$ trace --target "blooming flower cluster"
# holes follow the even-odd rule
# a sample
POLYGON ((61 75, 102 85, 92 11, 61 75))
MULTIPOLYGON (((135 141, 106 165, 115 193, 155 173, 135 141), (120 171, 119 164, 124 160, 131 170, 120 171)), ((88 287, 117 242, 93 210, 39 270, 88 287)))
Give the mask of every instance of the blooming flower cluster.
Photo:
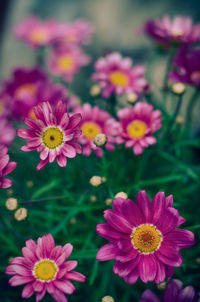
POLYGON ((71 281, 85 282, 85 276, 73 270, 78 265, 77 261, 71 260, 66 261, 72 252, 73 247, 69 242, 63 246, 56 246, 53 238, 51 234, 49 234, 42 237, 38 237, 37 244, 31 239, 26 241, 26 246, 22 248, 23 257, 16 257, 11 260, 11 264, 7 267, 5 273, 13 276, 9 281, 10 286, 16 286, 26 284, 22 292, 22 298, 30 298, 36 291, 36 300, 37 302, 41 301, 47 291, 53 298, 57 302, 67 302, 66 294, 71 295, 75 290, 75 288, 71 281))
POLYGON ((12 185, 12 181, 6 178, 3 177, 6 176, 9 174, 16 168, 17 164, 16 162, 9 162, 9 155, 6 153, 8 153, 8 149, 5 145, 1 145, 0 143, 0 188, 8 188, 12 185))

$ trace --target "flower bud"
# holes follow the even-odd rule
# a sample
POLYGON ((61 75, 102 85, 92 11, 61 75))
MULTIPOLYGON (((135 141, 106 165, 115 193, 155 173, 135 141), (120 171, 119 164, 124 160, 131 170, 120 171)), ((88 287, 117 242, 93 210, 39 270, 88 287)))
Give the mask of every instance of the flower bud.
POLYGON ((96 84, 97 85, 94 85, 92 86, 90 91, 90 95, 95 97, 96 96, 100 94, 101 90, 100 86, 96 84))
POLYGON ((112 199, 111 198, 107 198, 105 201, 105 204, 108 206, 112 204, 112 199))
POLYGON ((185 123, 184 122, 184 118, 181 116, 177 116, 176 119, 176 123, 181 124, 185 123))
POLYGON ((127 199, 128 197, 128 195, 124 192, 120 192, 116 194, 115 197, 115 198, 119 198, 120 197, 124 199, 127 199))
POLYGON ((136 102, 138 99, 138 95, 135 93, 130 93, 128 94, 127 95, 127 99, 128 103, 132 104, 136 102))
POLYGON ((26 183, 26 185, 28 188, 32 188, 34 185, 34 184, 32 180, 28 180, 26 183))
POLYGON ((165 290, 167 285, 167 283, 165 282, 163 282, 159 284, 158 283, 157 288, 160 290, 165 290))
POLYGON ((114 302, 114 301, 113 297, 109 296, 106 296, 102 298, 102 302, 114 302))
POLYGON ((97 198, 95 195, 92 195, 90 198, 91 203, 92 202, 96 202, 97 198))
POLYGON ((105 134, 101 133, 100 133, 96 135, 94 139, 94 144, 98 147, 102 147, 106 144, 107 140, 107 138, 105 134))
POLYGON ((17 199, 15 198, 9 198, 7 199, 5 204, 7 209, 11 211, 16 209, 18 205, 17 199))
POLYGON ((172 84, 171 89, 173 93, 177 95, 181 95, 185 92, 186 88, 186 87, 183 83, 179 82, 172 84))
POLYGON ((14 216, 16 220, 20 221, 25 220, 28 214, 27 209, 23 208, 19 208, 15 213, 14 216))
POLYGON ((96 187, 102 184, 102 178, 99 176, 94 176, 90 179, 90 183, 91 185, 96 187))

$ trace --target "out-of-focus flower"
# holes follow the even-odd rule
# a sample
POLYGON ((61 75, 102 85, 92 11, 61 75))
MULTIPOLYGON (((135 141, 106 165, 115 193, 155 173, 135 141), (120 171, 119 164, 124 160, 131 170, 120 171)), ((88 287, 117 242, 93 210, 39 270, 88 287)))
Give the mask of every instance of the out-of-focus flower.
POLYGON ((190 49, 185 47, 180 49, 177 55, 174 60, 174 71, 171 71, 169 75, 170 80, 174 81, 178 81, 184 83, 194 86, 196 86, 199 90, 200 88, 200 59, 199 61, 200 53, 200 48, 189 50, 190 49))
POLYGON ((194 25, 192 23, 192 19, 189 17, 183 17, 177 16, 173 19, 171 21, 170 16, 166 15, 161 19, 157 19, 149 20, 145 23, 144 28, 144 32, 151 38, 157 41, 159 44, 164 45, 168 47, 175 43, 176 44, 189 44, 194 43, 200 41, 200 24, 194 25))
POLYGON ((98 147, 102 147, 106 144, 107 140, 107 138, 105 134, 101 133, 100 133, 96 135, 94 139, 94 144, 98 147))
POLYGON ((11 211, 15 210, 17 208, 18 204, 17 199, 15 198, 9 198, 7 199, 5 204, 7 209, 11 211))
POLYGON ((144 76, 145 71, 145 67, 142 65, 138 65, 134 67, 132 65, 132 60, 129 58, 124 58, 118 53, 110 53, 105 57, 99 58, 95 64, 95 72, 92 76, 92 80, 97 81, 102 91, 102 96, 107 99, 110 95, 115 94, 119 95, 135 93, 139 96, 148 86, 147 82, 144 76))
POLYGON ((118 198, 113 201, 113 209, 105 210, 104 215, 107 222, 97 225, 97 233, 111 242, 101 247, 97 254, 97 260, 104 261, 115 259, 114 273, 123 278, 127 283, 134 284, 137 280, 139 276, 144 283, 152 281, 158 284, 164 281, 166 277, 171 277, 174 272, 174 267, 180 267, 183 260, 179 253, 181 248, 187 248, 193 246, 195 242, 193 233, 189 231, 176 228, 186 221, 181 217, 176 209, 172 207, 173 203, 173 199, 172 195, 166 198, 164 192, 157 193, 151 203, 145 191, 141 191, 137 194, 136 203, 129 199, 118 198))
POLYGON ((105 201, 105 204, 108 206, 112 204, 112 199, 111 198, 107 198, 105 201))
POLYGON ((88 103, 81 106, 74 108, 74 112, 82 114, 81 126, 82 134, 78 140, 83 146, 83 155, 88 156, 91 154, 92 150, 94 150, 95 154, 100 157, 102 156, 102 148, 98 147, 94 144, 94 139, 96 135, 101 133, 105 134, 107 138, 107 142, 105 146, 107 150, 111 151, 115 149, 114 148, 115 138, 114 137, 117 130, 118 124, 112 116, 107 112, 101 109, 97 106, 93 107, 88 103))
POLYGON ((22 292, 22 298, 30 298, 36 291, 36 300, 37 302, 41 301, 47 291, 56 302, 67 302, 66 294, 73 294, 75 288, 71 281, 72 280, 80 282, 85 282, 85 276, 73 270, 78 264, 75 260, 67 261, 65 260, 70 256, 73 249, 73 246, 69 243, 63 246, 56 246, 53 238, 51 234, 49 234, 42 237, 38 237, 37 244, 31 239, 26 241, 26 247, 22 248, 23 257, 17 257, 12 259, 9 266, 6 268, 5 273, 13 276, 9 281, 10 286, 16 286, 26 284, 22 292))
POLYGON ((177 95, 181 95, 184 94, 184 93, 186 89, 186 87, 183 83, 179 82, 175 82, 177 83, 173 83, 171 87, 172 92, 177 95))
POLYGON ((3 91, 1 91, 0 94, 0 117, 6 117, 10 115, 11 109, 11 102, 12 104, 10 97, 3 91))
POLYGON ((77 153, 81 153, 81 146, 77 143, 77 139, 81 133, 79 125, 81 119, 81 115, 77 113, 70 116, 67 111, 66 104, 61 101, 59 101, 53 111, 51 106, 48 102, 44 102, 34 107, 34 112, 36 116, 36 119, 32 119, 26 118, 24 123, 31 129, 18 129, 17 132, 18 136, 29 140, 26 145, 20 149, 26 152, 37 150, 40 154, 40 158, 41 160, 37 167, 38 170, 43 169, 48 162, 52 163, 55 159, 61 168, 67 165, 67 158, 74 158, 77 153))
POLYGON ((170 302, 198 302, 200 298, 200 293, 196 294, 194 289, 192 286, 188 286, 184 288, 183 289, 183 285, 181 281, 176 279, 171 279, 173 280, 170 280, 161 300, 150 290, 149 289, 145 290, 139 302, 170 302))
POLYGON ((135 93, 130 93, 127 95, 127 99, 128 103, 132 104, 136 102, 138 99, 138 95, 135 93))
POLYGON ((97 197, 95 195, 91 195, 93 196, 90 196, 90 201, 92 202, 96 202, 97 201, 97 197))
POLYGON ((128 197, 127 193, 123 192, 120 192, 116 194, 114 198, 116 198, 114 199, 121 197, 119 198, 127 199, 128 197))
POLYGON ((78 45, 88 44, 89 43, 94 32, 94 28, 92 24, 86 20, 82 19, 79 19, 71 23, 61 23, 57 25, 57 32, 56 36, 54 40, 55 44, 60 46, 61 45, 65 46, 78 45))
POLYGON ((94 176, 89 180, 91 181, 89 181, 91 185, 96 187, 102 184, 102 178, 99 176, 94 176))
POLYGON ((11 114, 13 118, 18 119, 23 119, 27 117, 35 118, 33 110, 33 106, 37 105, 39 103, 44 101, 48 101, 54 105, 61 99, 67 103, 71 103, 71 96, 68 95, 68 92, 65 87, 58 84, 53 84, 44 72, 44 71, 38 68, 18 68, 13 71, 13 77, 11 80, 7 80, 4 85, 2 98, 6 97, 10 99, 11 114))
POLYGON ((83 52, 81 48, 74 46, 73 47, 57 48, 53 51, 47 63, 49 67, 50 72, 55 75, 63 77, 67 82, 71 82, 73 79, 75 74, 77 74, 83 66, 86 66, 90 61, 90 57, 83 52))
POLYGON ((28 212, 26 208, 20 208, 15 212, 14 216, 17 221, 22 221, 26 219, 28 214, 28 212))
POLYGON ((176 122, 179 124, 183 124, 185 120, 184 120, 183 116, 177 116, 176 118, 176 122))
POLYGON ((12 125, 13 124, 10 124, 6 118, 2 117, 0 117, 0 144, 2 144, 9 145, 13 140, 15 136, 16 132, 12 125))
POLYGON ((8 149, 5 145, 1 145, 0 143, 0 188, 8 188, 12 185, 12 181, 3 177, 9 174, 16 168, 17 164, 16 162, 9 162, 9 155, 6 153, 8 153, 8 149))
POLYGON ((101 89, 99 85, 96 84, 92 86, 90 90, 90 95, 92 96, 96 96, 100 94, 101 93, 101 89))
POLYGON ((57 21, 52 20, 46 21, 42 21, 35 16, 31 16, 15 26, 14 33, 17 38, 24 41, 28 46, 33 48, 37 48, 41 46, 45 46, 50 44, 54 41, 56 36, 57 36, 57 31, 58 25, 57 21))
POLYGON ((161 128, 161 110, 153 110, 153 106, 147 103, 143 102, 138 102, 134 107, 121 109, 117 114, 120 120, 120 126, 117 138, 116 137, 116 142, 120 144, 124 142, 126 148, 132 147, 135 155, 138 155, 142 153, 144 148, 145 148, 156 143, 156 138, 152 134, 161 128))

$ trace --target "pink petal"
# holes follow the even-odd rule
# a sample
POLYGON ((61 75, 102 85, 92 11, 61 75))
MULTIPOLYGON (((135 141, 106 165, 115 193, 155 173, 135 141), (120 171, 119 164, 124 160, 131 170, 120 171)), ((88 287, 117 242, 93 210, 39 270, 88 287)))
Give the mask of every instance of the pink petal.
POLYGON ((154 224, 159 220, 162 215, 166 205, 165 198, 165 194, 164 192, 161 192, 157 193, 154 197, 152 201, 152 206, 151 204, 153 216, 152 221, 153 225, 154 224))
POLYGON ((58 280, 55 280, 54 283, 55 286, 60 290, 67 294, 73 294, 74 290, 75 292, 75 287, 70 281, 64 280, 63 282, 58 280))
POLYGON ((165 238, 170 241, 174 242, 181 248, 187 248, 193 246, 195 244, 195 240, 194 235, 193 233, 187 230, 180 229, 176 229, 165 235, 165 238))
POLYGON ((15 275, 17 276, 13 276, 9 281, 10 286, 16 286, 31 282, 35 279, 32 275, 32 277, 23 276, 15 275))
POLYGON ((147 222, 151 222, 152 221, 151 204, 149 199, 145 191, 142 191, 138 192, 136 199, 136 205, 139 207, 143 214, 145 218, 146 223, 147 222))
POLYGON ((99 261, 105 261, 115 259, 116 253, 116 249, 112 243, 109 243, 101 247, 97 254, 96 259, 99 261))
POLYGON ((34 294, 33 283, 28 283, 30 284, 27 284, 24 288, 22 292, 22 298, 26 298, 26 299, 30 297, 34 294))
POLYGON ((104 217, 113 228, 123 233, 126 233, 131 234, 132 230, 132 227, 126 219, 122 216, 113 210, 106 210, 104 213, 104 217))
POLYGON ((73 280, 74 281, 81 282, 85 282, 86 278, 84 275, 78 272, 74 271, 70 272, 69 271, 66 275, 66 278, 69 279, 73 280))
POLYGON ((156 261, 154 255, 142 255, 138 266, 139 273, 141 280, 145 283, 147 283, 149 281, 154 281, 155 278, 157 273, 157 266, 156 261))
POLYGON ((98 224, 96 228, 96 231, 99 235, 108 240, 113 239, 119 239, 121 236, 121 234, 113 228, 107 223, 100 223, 102 224, 98 224))
POLYGON ((131 284, 135 284, 139 276, 138 269, 137 267, 136 269, 127 275, 124 279, 127 283, 131 284))

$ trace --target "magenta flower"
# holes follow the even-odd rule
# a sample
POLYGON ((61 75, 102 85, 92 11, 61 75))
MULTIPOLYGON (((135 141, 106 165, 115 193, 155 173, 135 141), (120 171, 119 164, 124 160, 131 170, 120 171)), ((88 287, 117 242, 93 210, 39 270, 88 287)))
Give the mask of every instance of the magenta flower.
POLYGON ((81 115, 77 113, 70 116, 67 111, 66 104, 59 100, 54 110, 48 102, 44 102, 34 107, 34 112, 37 119, 32 119, 26 118, 24 123, 31 129, 18 129, 17 132, 18 136, 29 140, 26 145, 21 148, 22 151, 27 152, 35 150, 40 153, 40 158, 41 160, 37 167, 38 170, 44 168, 48 162, 52 163, 55 159, 57 161, 58 165, 62 167, 66 166, 67 162, 67 158, 74 158, 77 153, 81 153, 81 148, 77 142, 77 138, 79 137, 81 133, 79 123, 80 125, 81 115))
POLYGON ((13 71, 13 77, 11 80, 7 80, 4 84, 4 88, 2 98, 3 99, 9 98, 10 100, 11 116, 18 120, 22 120, 26 117, 34 117, 33 111, 33 107, 42 101, 48 101, 53 105, 57 103, 61 99, 68 103, 69 99, 68 91, 62 86, 58 84, 56 85, 51 82, 43 71, 43 70, 36 68, 18 68, 13 71))
POLYGON ((195 86, 199 89, 200 89, 200 63, 199 59, 200 55, 200 48, 198 48, 190 50, 187 48, 181 48, 178 53, 174 60, 174 71, 170 72, 169 76, 170 80, 178 82, 182 82, 190 85, 195 86))
POLYGON ((135 204, 131 199, 116 198, 113 202, 113 209, 109 209, 104 212, 104 216, 108 223, 98 224, 96 229, 98 234, 110 241, 99 250, 97 256, 97 260, 104 261, 115 259, 114 273, 123 278, 127 283, 134 284, 137 280, 139 276, 143 282, 152 281, 156 283, 160 283, 164 281, 166 277, 172 276, 174 272, 174 267, 180 267, 183 260, 179 253, 180 249, 190 247, 195 243, 193 233, 186 230, 175 228, 185 222, 185 219, 181 217, 176 209, 172 207, 173 201, 172 195, 166 198, 164 192, 157 193, 151 203, 145 191, 140 191, 137 195, 135 204))
POLYGON ((2 144, 9 145, 13 140, 15 136, 16 132, 12 125, 13 124, 10 124, 6 118, 2 117, 0 117, 0 144, 2 144))
POLYGON ((142 65, 138 65, 134 67, 132 65, 132 60, 129 58, 122 58, 121 54, 117 53, 111 53, 103 58, 99 58, 95 64, 95 72, 92 76, 92 80, 98 81, 100 86, 102 90, 102 96, 107 99, 111 94, 115 94, 119 95, 128 94, 134 93, 138 95, 138 96, 146 90, 148 86, 145 77, 144 79, 145 67, 142 65))
POLYGON ((50 44, 54 41, 55 37, 57 34, 57 28, 58 24, 56 21, 52 20, 46 21, 44 22, 39 19, 35 16, 31 16, 15 26, 14 33, 17 38, 24 41, 28 46, 33 48, 35 49, 41 46, 49 45, 50 44))
POLYGON ((196 294, 194 289, 192 286, 188 286, 184 288, 182 288, 182 282, 179 280, 173 279, 168 282, 168 285, 161 300, 150 290, 148 289, 144 292, 139 302, 161 302, 159 301, 166 302, 199 302, 200 294, 196 294))
POLYGON ((148 36, 154 40, 156 40, 159 44, 164 45, 168 47, 172 44, 174 43, 183 44, 191 44, 200 41, 200 24, 194 25, 193 26, 192 21, 190 17, 186 17, 176 16, 172 21, 168 15, 165 15, 161 20, 159 19, 148 20, 145 24, 144 27, 144 31, 148 36))
POLYGON ((96 135, 100 133, 104 133, 107 137, 106 149, 111 151, 114 150, 114 146, 115 140, 114 135, 115 135, 118 124, 110 114, 96 106, 92 108, 90 104, 88 102, 82 106, 79 106, 74 109, 74 112, 81 114, 82 118, 80 126, 81 126, 82 134, 78 139, 79 143, 83 145, 83 155, 89 156, 93 149, 97 156, 102 157, 102 148, 97 147, 93 142, 96 135))
POLYGON ((8 188, 12 185, 12 181, 3 177, 9 174, 16 168, 17 164, 16 162, 9 162, 9 155, 7 154, 8 152, 8 148, 4 145, 0 144, 0 188, 8 188))
POLYGON ((13 276, 9 281, 10 286, 16 286, 26 284, 22 292, 22 298, 30 298, 36 291, 36 302, 41 301, 47 291, 52 296, 56 302, 67 302, 68 300, 64 294, 74 294, 75 288, 71 281, 72 280, 80 282, 85 282, 85 276, 73 270, 77 266, 78 262, 73 260, 69 261, 65 260, 72 254, 73 246, 69 243, 63 246, 55 246, 54 240, 51 234, 49 234, 42 237, 38 237, 37 244, 31 239, 26 241, 26 247, 22 248, 23 257, 16 257, 11 260, 11 264, 6 269, 5 273, 13 276))
POLYGON ((1 91, 0 94, 0 117, 6 117, 10 115, 11 109, 11 105, 12 101, 8 95, 3 91, 1 91))
POLYGON ((47 63, 49 67, 51 73, 57 76, 63 77, 67 82, 71 82, 73 79, 74 75, 78 73, 83 66, 87 65, 90 61, 90 60, 89 56, 84 53, 79 47, 74 46, 72 47, 56 48, 52 53, 51 57, 49 58, 47 63))
POLYGON ((65 45, 69 46, 74 45, 80 45, 87 44, 89 43, 94 32, 94 28, 92 24, 87 21, 83 19, 79 19, 71 23, 64 23, 58 24, 57 29, 57 35, 55 41, 57 46, 58 45, 65 45))
POLYGON ((153 106, 147 103, 142 102, 138 102, 134 107, 121 109, 117 114, 120 120, 120 125, 117 138, 116 139, 117 144, 125 143, 125 148, 133 148, 134 155, 138 155, 142 153, 144 148, 145 148, 156 143, 156 138, 152 134, 161 128, 161 110, 153 110, 153 106))

